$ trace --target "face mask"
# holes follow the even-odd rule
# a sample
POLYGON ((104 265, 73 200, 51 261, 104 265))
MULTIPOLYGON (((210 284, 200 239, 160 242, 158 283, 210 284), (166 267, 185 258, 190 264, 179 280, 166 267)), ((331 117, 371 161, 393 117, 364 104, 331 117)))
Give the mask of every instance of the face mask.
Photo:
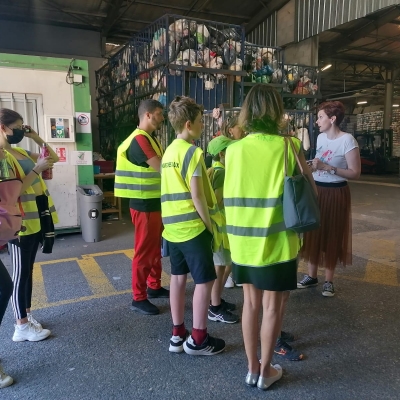
POLYGON ((5 135, 7 136, 7 140, 9 144, 17 144, 21 142, 24 137, 25 131, 22 129, 14 128, 13 130, 12 128, 13 134, 14 135, 5 135))

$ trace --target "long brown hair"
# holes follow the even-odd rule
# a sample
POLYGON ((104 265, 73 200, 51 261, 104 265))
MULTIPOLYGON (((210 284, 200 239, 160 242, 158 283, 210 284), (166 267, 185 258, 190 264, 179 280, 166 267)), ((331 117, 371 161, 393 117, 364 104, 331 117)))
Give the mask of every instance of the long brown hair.
POLYGON ((231 138, 232 136, 228 129, 230 129, 234 128, 237 124, 238 126, 238 116, 234 115, 231 115, 226 118, 222 124, 221 129, 221 134, 226 137, 231 138))
POLYGON ((269 85, 260 83, 252 87, 245 99, 239 115, 239 124, 245 132, 254 133, 256 132, 274 134, 278 134, 283 120, 284 109, 282 99, 279 93, 269 85))

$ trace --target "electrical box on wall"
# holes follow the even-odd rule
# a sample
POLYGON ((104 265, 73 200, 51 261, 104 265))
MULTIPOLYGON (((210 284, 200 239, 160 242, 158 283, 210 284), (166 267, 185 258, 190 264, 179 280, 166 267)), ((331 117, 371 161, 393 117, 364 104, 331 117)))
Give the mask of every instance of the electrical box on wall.
POLYGON ((74 120, 73 116, 69 115, 68 116, 62 115, 45 115, 45 122, 46 142, 75 142, 75 137, 74 120))

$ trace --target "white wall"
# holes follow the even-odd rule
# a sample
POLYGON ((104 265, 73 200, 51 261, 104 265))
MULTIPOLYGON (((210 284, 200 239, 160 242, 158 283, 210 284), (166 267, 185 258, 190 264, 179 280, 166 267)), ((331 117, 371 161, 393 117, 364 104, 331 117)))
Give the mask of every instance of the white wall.
POLYGON ((105 59, 101 58, 101 44, 100 33, 88 30, 76 29, 55 26, 6 21, 1 21, 0 26, 0 53, 22 54, 51 57, 70 58, 74 58, 88 61, 89 67, 89 80, 92 110, 91 114, 92 118, 93 146, 95 150, 99 150, 98 113, 98 108, 96 100, 96 88, 95 71, 101 67, 105 59))
MULTIPOLYGON (((1 91, 6 92, 38 94, 42 96, 43 102, 43 111, 44 115, 74 115, 73 98, 73 87, 65 82, 65 73, 56 71, 46 71, 25 69, 7 68, 0 68, 1 84, 1 91)), ((65 164, 59 165, 55 164, 53 172, 53 179, 46 182, 55 204, 61 222, 55 226, 58 228, 74 227, 78 225, 78 215, 76 194, 77 176, 77 167, 69 164, 65 164)), ((50 143, 53 148, 57 146, 62 147, 66 147, 70 152, 76 149, 75 143, 50 143)), ((43 132, 44 118, 39 116, 39 126, 41 126, 41 132, 43 132)))

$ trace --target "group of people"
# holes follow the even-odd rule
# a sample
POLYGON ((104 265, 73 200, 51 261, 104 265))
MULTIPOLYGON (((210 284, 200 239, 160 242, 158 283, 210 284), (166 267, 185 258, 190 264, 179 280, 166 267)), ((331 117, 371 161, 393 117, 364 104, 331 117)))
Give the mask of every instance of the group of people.
MULTIPOLYGON (((281 135, 284 114, 282 100, 278 92, 266 84, 257 84, 248 93, 238 117, 232 117, 224 121, 220 135, 209 142, 207 151, 212 157, 212 166, 207 168, 202 150, 192 144, 201 137, 203 129, 203 107, 189 97, 176 97, 169 106, 168 119, 176 134, 176 139, 164 150, 155 134, 164 122, 164 106, 157 101, 149 99, 142 102, 138 107, 139 127, 118 147, 115 180, 115 196, 129 198, 130 213, 135 230, 132 266, 132 310, 148 315, 157 315, 160 309, 149 300, 156 298, 169 298, 173 325, 169 346, 169 352, 196 355, 215 355, 225 350, 225 340, 209 335, 207 328, 207 320, 231 324, 239 321, 235 305, 222 299, 223 288, 231 273, 234 283, 243 286, 244 300, 241 319, 245 349, 248 361, 247 385, 265 390, 282 377, 282 367, 271 363, 274 352, 289 360, 300 360, 304 357, 286 342, 294 340, 294 335, 282 331, 282 322, 291 289, 312 287, 318 284, 317 271, 319 266, 326 267, 322 295, 332 297, 335 293, 333 283, 334 270, 338 262, 351 264, 351 207, 347 179, 356 179, 360 173, 360 160, 357 143, 351 135, 341 131, 339 126, 344 116, 344 107, 339 101, 320 104, 317 123, 321 132, 318 138, 316 157, 307 165, 299 139, 292 140, 304 172, 318 196, 321 214, 321 227, 301 237, 284 226, 282 197, 285 168, 285 137, 281 135), (185 289, 189 272, 195 284, 193 299, 193 323, 190 333, 185 324, 185 289), (169 290, 161 286, 161 245, 170 257, 171 279, 169 290), (299 254, 308 262, 308 274, 297 283, 297 270, 299 254), (261 339, 261 358, 256 352, 261 339), (259 327, 259 314, 262 309, 262 323, 259 327)), ((9 242, 13 268, 13 283, 0 262, 0 323, 11 295, 16 321, 14 341, 36 341, 45 339, 51 333, 34 319, 30 311, 32 288, 32 269, 39 243, 50 253, 57 218, 52 200, 40 175, 41 171, 52 167, 58 156, 51 150, 51 157, 44 159, 11 145, 22 140, 24 128, 21 115, 3 108, 0 112, 0 157, 8 159, 11 176, 23 180, 20 201, 25 214, 19 239, 9 242)), ((287 152, 287 174, 291 175, 296 173, 296 154, 287 152)), ((12 379, 0 369, 0 388, 12 384, 12 379)), ((30 129, 25 135, 41 145, 43 140, 30 129)))
MULTIPOLYGON (((215 355, 225 350, 225 340, 208 335, 207 320, 229 323, 239 322, 239 316, 234 313, 235 305, 222 299, 222 289, 232 269, 232 280, 243 287, 244 296, 242 328, 249 369, 244 383, 265 390, 282 376, 282 367, 270 364, 274 352, 290 360, 301 360, 304 356, 287 344, 295 336, 282 330, 282 322, 291 289, 316 287, 318 266, 325 267, 325 280, 322 290, 324 296, 331 297, 335 294, 333 279, 335 268, 339 261, 344 265, 351 263, 351 202, 347 179, 358 179, 361 169, 358 145, 353 136, 338 128, 346 112, 341 102, 327 102, 320 105, 317 122, 321 133, 318 138, 315 158, 307 163, 299 139, 292 140, 303 170, 318 196, 321 215, 321 227, 301 237, 284 226, 282 199, 285 170, 285 136, 281 135, 284 113, 282 99, 276 90, 265 84, 257 84, 249 92, 238 116, 225 120, 221 128, 221 134, 210 141, 207 150, 212 159, 208 167, 201 149, 193 145, 201 136, 203 128, 203 107, 189 97, 176 97, 169 106, 168 119, 176 134, 176 139, 163 151, 155 133, 164 121, 162 104, 154 100, 144 100, 138 108, 140 125, 118 148, 115 188, 116 196, 129 198, 132 218, 135 229, 134 255, 132 264, 133 294, 132 309, 143 314, 158 315, 159 309, 148 299, 169 297, 173 325, 169 348, 170 352, 194 355, 215 355), (185 288, 189 272, 195 284, 193 299, 193 324, 190 334, 185 325, 185 288), (171 266, 170 290, 161 287, 161 236, 166 244, 171 266), (299 254, 308 264, 309 273, 297 283, 297 270, 299 254), (261 359, 257 353, 259 336, 261 340, 261 359), (260 331, 258 316, 262 308, 263 317, 260 331)), ((296 174, 296 155, 290 151, 287 155, 287 175, 296 174)))

